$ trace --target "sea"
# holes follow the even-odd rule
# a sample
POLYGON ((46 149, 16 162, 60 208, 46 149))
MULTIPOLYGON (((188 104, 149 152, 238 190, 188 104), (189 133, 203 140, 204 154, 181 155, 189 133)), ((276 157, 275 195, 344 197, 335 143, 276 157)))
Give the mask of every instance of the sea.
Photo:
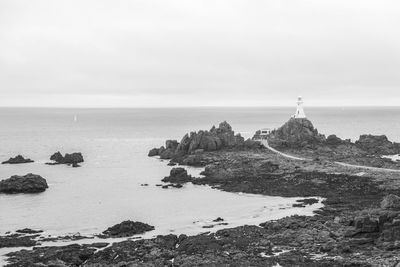
MULTIPOLYGON (((163 145, 166 139, 180 139, 188 132, 207 129, 225 120, 230 123, 234 130, 246 138, 251 137, 256 130, 263 128, 277 128, 287 121, 296 109, 287 107, 277 108, 200 108, 92 109, 14 108, 0 108, 0 162, 19 154, 35 160, 34 164, 0 165, 0 181, 13 175, 38 174, 47 180, 49 187, 45 192, 37 194, 0 194, 0 234, 23 228, 41 229, 48 235, 57 236, 77 234, 92 235, 103 232, 108 227, 126 220, 141 221, 156 227, 151 235, 175 233, 194 234, 247 224, 254 224, 295 214, 311 215, 316 209, 322 207, 321 203, 305 208, 292 208, 297 198, 288 198, 225 192, 206 186, 187 184, 182 188, 164 189, 158 186, 171 169, 165 161, 147 156, 149 149, 163 145), (85 161, 79 169, 63 165, 47 165, 50 155, 58 151, 62 153, 82 152, 85 161), (228 225, 218 225, 212 221, 221 216, 228 225)), ((319 132, 327 135, 334 134, 342 138, 357 139, 360 134, 385 134, 393 141, 400 142, 400 108, 384 107, 351 107, 313 108, 305 108, 307 115, 319 132)), ((200 176, 201 168, 187 168, 196 177, 200 176)))

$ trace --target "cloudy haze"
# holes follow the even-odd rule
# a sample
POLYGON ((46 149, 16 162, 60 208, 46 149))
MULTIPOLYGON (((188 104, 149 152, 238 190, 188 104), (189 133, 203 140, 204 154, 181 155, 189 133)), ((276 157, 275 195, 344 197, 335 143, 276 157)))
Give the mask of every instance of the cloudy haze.
POLYGON ((186 1, 149 0, 137 1, 63 1, 1 0, 0 5, 0 106, 77 106, 98 107, 187 106, 248 106, 291 105, 299 94, 304 96, 307 105, 400 105, 400 5, 398 1, 232 1, 186 1))

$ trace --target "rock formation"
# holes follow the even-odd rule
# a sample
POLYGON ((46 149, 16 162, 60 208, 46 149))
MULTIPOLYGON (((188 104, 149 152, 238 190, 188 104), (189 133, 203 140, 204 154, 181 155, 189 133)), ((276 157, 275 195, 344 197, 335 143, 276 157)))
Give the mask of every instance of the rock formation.
POLYGON ((37 193, 45 191, 48 187, 47 183, 45 179, 39 175, 34 174, 30 173, 24 176, 20 176, 14 175, 7 179, 0 181, 0 193, 12 194, 15 193, 37 193))
POLYGON ((190 181, 194 178, 192 176, 188 175, 187 170, 181 167, 175 167, 177 168, 172 168, 170 172, 170 176, 166 177, 163 179, 162 180, 163 182, 178 183, 185 183, 190 181))
POLYGON ((128 221, 123 221, 122 223, 114 225, 115 226, 110 227, 102 233, 107 237, 126 237, 144 233, 148 231, 151 231, 155 229, 154 226, 149 225, 145 223, 126 220, 128 221))
POLYGON ((324 135, 319 134, 317 129, 315 129, 311 121, 305 118, 301 119, 292 118, 278 129, 272 131, 268 138, 268 142, 272 147, 281 148, 300 148, 307 147, 311 148, 315 147, 324 143, 326 139, 324 135))
POLYGON ((56 163, 47 163, 50 165, 59 164, 63 164, 72 165, 72 167, 79 167, 78 163, 80 163, 84 162, 84 160, 82 154, 79 152, 72 153, 70 154, 66 153, 65 156, 61 156, 63 155, 59 152, 55 152, 50 158, 50 160, 54 161, 56 163))
POLYGON ((367 134, 369 135, 361 135, 359 139, 355 143, 356 146, 370 154, 391 155, 400 153, 400 144, 398 143, 394 143, 388 140, 388 138, 384 135, 376 136, 378 135, 373 135, 367 134))
POLYGON ((163 159, 170 159, 176 156, 183 156, 183 155, 200 153, 204 151, 215 151, 228 148, 260 148, 261 146, 259 143, 251 140, 246 140, 239 134, 235 134, 230 125, 225 121, 220 123, 218 129, 214 126, 208 131, 201 130, 197 132, 191 132, 190 134, 186 134, 179 143, 175 140, 167 140, 165 147, 155 148, 149 151, 149 156, 154 156, 159 155, 163 159))
POLYGON ((32 160, 27 158, 26 160, 22 155, 19 155, 13 158, 12 157, 8 160, 1 163, 4 164, 17 164, 28 163, 35 162, 32 160))

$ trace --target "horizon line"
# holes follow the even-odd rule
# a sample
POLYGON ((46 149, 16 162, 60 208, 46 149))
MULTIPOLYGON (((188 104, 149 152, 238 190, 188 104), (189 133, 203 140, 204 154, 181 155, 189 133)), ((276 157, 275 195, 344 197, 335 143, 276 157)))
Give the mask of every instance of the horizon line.
MULTIPOLYGON (((223 106, 211 105, 209 106, 148 106, 112 106, 114 107, 106 106, 100 106, 96 107, 90 106, 0 106, 0 109, 12 108, 19 109, 27 108, 38 109, 188 109, 192 108, 196 109, 203 108, 295 108, 297 105, 264 105, 234 106, 236 105, 228 106, 223 106)), ((371 105, 366 104, 362 105, 310 105, 304 106, 305 109, 310 108, 400 108, 400 105, 371 105)))

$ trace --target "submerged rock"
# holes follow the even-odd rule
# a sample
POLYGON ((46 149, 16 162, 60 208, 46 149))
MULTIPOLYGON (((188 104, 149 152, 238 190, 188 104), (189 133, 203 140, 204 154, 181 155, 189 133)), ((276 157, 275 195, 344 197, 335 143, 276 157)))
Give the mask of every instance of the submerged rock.
POLYGON ((0 181, 0 193, 12 194, 15 193, 37 193, 45 191, 48 187, 47 183, 45 179, 39 175, 34 174, 30 173, 24 176, 14 175, 7 179, 0 181))
POLYGON ((35 230, 28 228, 23 228, 25 229, 16 230, 17 233, 28 234, 34 234, 41 233, 44 231, 42 230, 35 230))
POLYGON ((12 157, 8 160, 1 163, 3 164, 18 164, 29 163, 34 162, 34 161, 28 158, 26 159, 21 155, 19 155, 13 158, 12 157))
POLYGON ((145 223, 127 220, 113 226, 104 231, 103 234, 108 237, 126 237, 144 233, 148 231, 151 231, 155 229, 154 226, 149 225, 145 223))
POLYGON ((29 247, 37 245, 37 241, 36 240, 35 241, 33 236, 23 236, 16 234, 12 234, 14 235, 0 236, 0 248, 11 247, 29 247))

